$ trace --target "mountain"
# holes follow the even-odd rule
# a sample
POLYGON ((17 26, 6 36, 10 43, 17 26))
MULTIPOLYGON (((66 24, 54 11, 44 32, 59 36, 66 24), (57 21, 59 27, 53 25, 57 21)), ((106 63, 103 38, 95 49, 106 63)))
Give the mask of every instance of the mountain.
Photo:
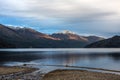
POLYGON ((114 36, 114 37, 107 39, 103 40, 90 44, 85 47, 88 48, 120 48, 120 36, 114 36))
POLYGON ((61 40, 75 40, 83 42, 92 43, 98 41, 105 39, 104 38, 96 36, 81 36, 73 32, 66 30, 61 32, 55 33, 54 33, 51 35, 49 36, 60 39, 61 40))
POLYGON ((50 36, 39 32, 29 28, 14 28, 13 26, 13 28, 6 26, 5 26, 1 24, 0 25, 0 47, 6 48, 7 47, 17 47, 15 48, 19 47, 23 48, 21 47, 27 47, 25 48, 30 47, 47 47, 47 45, 45 45, 48 41, 55 40, 59 40, 50 36))
POLYGON ((83 47, 92 42, 94 42, 100 40, 99 37, 88 37, 80 36, 70 31, 65 31, 61 33, 55 33, 51 35, 48 35, 37 31, 30 28, 25 28, 15 27, 11 27, 0 24, 0 48, 32 48, 30 47, 37 48, 78 48, 83 47))
POLYGON ((89 41, 85 38, 76 34, 73 32, 66 30, 58 33, 53 33, 53 34, 49 36, 60 39, 61 40, 75 40, 85 42, 89 41))
POLYGON ((86 38, 89 42, 90 43, 91 43, 103 40, 106 38, 95 36, 86 36, 88 37, 83 37, 86 38))
POLYGON ((57 40, 57 39, 45 34, 41 33, 30 28, 18 28, 20 29, 15 29, 16 32, 20 35, 26 39, 40 39, 40 38, 44 39, 48 39, 57 40))
POLYGON ((36 39, 43 38, 50 39, 57 40, 57 39, 45 34, 41 33, 30 28, 18 28, 17 26, 17 28, 5 26, 0 24, 0 35, 4 37, 8 37, 16 39, 23 39, 24 37, 24 41, 26 39, 36 39))

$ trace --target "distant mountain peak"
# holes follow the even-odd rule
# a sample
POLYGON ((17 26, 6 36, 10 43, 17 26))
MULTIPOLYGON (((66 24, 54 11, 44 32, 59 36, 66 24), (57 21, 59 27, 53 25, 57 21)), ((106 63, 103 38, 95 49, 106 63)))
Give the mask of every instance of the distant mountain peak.
POLYGON ((5 26, 7 27, 14 30, 19 31, 20 30, 24 31, 37 32, 37 31, 31 28, 19 26, 15 26, 15 27, 11 25, 7 25, 9 26, 5 26))
POLYGON ((61 34, 74 34, 76 33, 68 30, 64 30, 56 33, 61 34))
POLYGON ((116 35, 111 38, 120 38, 120 36, 118 35, 116 35))
POLYGON ((99 41, 93 43, 86 46, 88 48, 120 48, 120 36, 116 35, 117 36, 114 36, 110 38, 99 41))

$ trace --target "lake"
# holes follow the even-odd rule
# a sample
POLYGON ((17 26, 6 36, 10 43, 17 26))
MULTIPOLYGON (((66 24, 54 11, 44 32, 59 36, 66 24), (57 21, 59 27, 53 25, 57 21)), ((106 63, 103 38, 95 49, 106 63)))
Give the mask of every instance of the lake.
MULTIPOLYGON (((107 49, 102 48, 100 49, 88 49, 80 48, 82 49, 76 48, 70 49, 64 48, 66 49, 56 49, 50 48, 52 49, 0 49, 0 65, 15 66, 26 64, 28 64, 34 66, 43 70, 44 71, 49 71, 57 69, 60 69, 67 68, 62 66, 74 66, 85 67, 100 68, 107 69, 116 70, 120 71, 120 51, 119 47, 118 49, 113 48, 107 49)), ((66 67, 70 69, 72 68, 70 67, 66 67)))

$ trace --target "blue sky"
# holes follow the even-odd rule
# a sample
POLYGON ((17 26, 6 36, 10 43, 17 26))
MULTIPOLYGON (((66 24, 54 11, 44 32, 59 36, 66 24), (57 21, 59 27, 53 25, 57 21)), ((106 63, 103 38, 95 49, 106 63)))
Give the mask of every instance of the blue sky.
POLYGON ((0 0, 0 23, 2 24, 16 26, 29 27, 37 30, 41 32, 50 34, 58 31, 65 30, 70 30, 77 33, 81 35, 96 35, 108 37, 115 35, 120 35, 120 0, 22 0, 0 0))

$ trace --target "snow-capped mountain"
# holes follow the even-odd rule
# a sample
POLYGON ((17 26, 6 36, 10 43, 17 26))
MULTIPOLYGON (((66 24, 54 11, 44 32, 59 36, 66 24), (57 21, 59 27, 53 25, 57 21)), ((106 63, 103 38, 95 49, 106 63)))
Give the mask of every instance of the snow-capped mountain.
POLYGON ((16 27, 18 28, 11 27, 13 28, 0 24, 0 47, 3 48, 27 48, 31 47, 36 48, 78 48, 83 47, 92 42, 96 42, 94 41, 99 40, 99 37, 88 37, 90 38, 82 36, 81 36, 71 31, 66 30, 61 32, 55 33, 51 35, 48 35, 35 30, 30 28, 22 28, 16 27))
POLYGON ((77 34, 74 32, 68 30, 64 30, 64 31, 57 32, 52 34, 53 35, 49 35, 55 38, 58 38, 62 40, 76 40, 85 42, 89 42, 90 43, 95 42, 101 40, 105 39, 104 38, 96 36, 81 36, 78 34, 77 34))
POLYGON ((67 30, 62 30, 64 31, 55 32, 58 34, 75 34, 77 33, 67 30))

